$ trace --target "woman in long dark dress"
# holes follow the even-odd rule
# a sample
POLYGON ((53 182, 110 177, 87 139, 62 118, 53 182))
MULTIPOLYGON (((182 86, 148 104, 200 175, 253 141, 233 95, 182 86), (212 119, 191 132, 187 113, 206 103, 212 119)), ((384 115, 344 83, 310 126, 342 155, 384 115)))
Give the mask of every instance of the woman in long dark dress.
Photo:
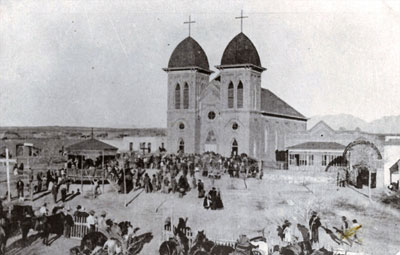
POLYGON ((218 188, 216 196, 216 209, 223 209, 223 204, 220 191, 218 188))
POLYGON ((209 209, 210 207, 210 202, 209 197, 210 199, 210 194, 208 193, 204 198, 203 202, 203 206, 205 209, 209 209))

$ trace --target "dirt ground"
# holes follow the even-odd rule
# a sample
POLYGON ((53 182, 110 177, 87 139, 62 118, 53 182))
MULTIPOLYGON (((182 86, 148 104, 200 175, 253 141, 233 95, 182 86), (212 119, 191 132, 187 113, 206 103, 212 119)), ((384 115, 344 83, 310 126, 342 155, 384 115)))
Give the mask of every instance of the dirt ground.
MULTIPOLYGON (((285 173, 281 175, 277 171, 265 172, 263 180, 249 179, 232 179, 225 175, 219 180, 213 180, 201 178, 204 182, 207 190, 214 186, 220 189, 224 206, 223 210, 212 211, 202 208, 203 201, 197 198, 197 190, 189 192, 185 197, 179 199, 178 194, 146 193, 139 190, 126 195, 114 192, 110 187, 106 187, 106 192, 95 199, 85 195, 86 191, 90 189, 87 184, 83 193, 65 204, 75 209, 77 205, 82 205, 88 210, 93 209, 97 212, 104 210, 108 213, 107 217, 117 221, 128 220, 132 222, 134 227, 140 227, 139 234, 151 232, 154 238, 149 243, 145 244, 140 254, 149 255, 158 254, 158 249, 162 239, 164 221, 166 217, 172 217, 173 224, 177 224, 178 217, 188 217, 187 225, 196 233, 200 230, 204 230, 209 239, 218 240, 236 240, 241 233, 252 237, 261 235, 260 230, 264 228, 269 244, 279 244, 276 228, 287 218, 294 226, 298 223, 308 226, 309 212, 313 210, 319 212, 323 226, 334 231, 333 227, 340 228, 340 219, 344 214, 349 220, 356 219, 362 224, 362 228, 358 235, 362 240, 362 244, 355 244, 351 247, 347 245, 337 245, 323 229, 319 229, 320 239, 320 245, 330 249, 342 248, 349 251, 362 252, 375 255, 385 255, 396 254, 400 249, 400 213, 377 202, 370 202, 364 195, 350 188, 337 188, 333 183, 328 183, 331 179, 323 177, 320 182, 315 176, 299 179, 294 178, 285 173), (128 207, 124 206, 124 202, 129 202, 128 207)), ((69 254, 69 249, 79 244, 78 240, 59 238, 50 247, 43 246, 32 230, 31 235, 32 244, 25 248, 19 247, 19 242, 11 239, 8 243, 8 254, 69 254)), ((46 201, 50 204, 50 210, 53 204, 51 194, 34 202, 33 206, 38 207, 46 201)), ((80 188, 80 185, 75 185, 73 189, 80 188)))

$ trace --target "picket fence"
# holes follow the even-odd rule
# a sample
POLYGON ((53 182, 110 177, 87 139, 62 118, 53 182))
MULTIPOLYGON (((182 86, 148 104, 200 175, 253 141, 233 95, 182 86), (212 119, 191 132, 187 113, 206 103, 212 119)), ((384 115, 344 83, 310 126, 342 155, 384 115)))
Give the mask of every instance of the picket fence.
MULTIPOLYGON (((214 239, 209 239, 218 245, 230 247, 235 248, 236 243, 237 242, 232 240, 214 239)), ((163 231, 163 241, 166 241, 173 237, 174 237, 173 230, 172 231, 171 225, 165 225, 163 231)), ((191 247, 196 237, 194 236, 192 231, 190 228, 186 228, 183 232, 188 239, 189 241, 189 247, 191 247)))
POLYGON ((89 229, 87 225, 86 217, 74 217, 74 224, 71 228, 70 236, 71 238, 81 240, 89 231, 89 229))

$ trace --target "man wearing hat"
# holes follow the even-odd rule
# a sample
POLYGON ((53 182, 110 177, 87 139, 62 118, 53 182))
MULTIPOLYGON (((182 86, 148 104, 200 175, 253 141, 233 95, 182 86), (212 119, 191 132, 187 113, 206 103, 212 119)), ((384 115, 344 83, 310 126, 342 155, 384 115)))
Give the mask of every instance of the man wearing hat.
POLYGON ((313 211, 309 222, 309 226, 311 231, 311 242, 314 243, 319 243, 319 236, 318 229, 321 225, 320 219, 317 213, 318 212, 313 211))
POLYGON ((24 197, 24 182, 20 179, 19 179, 16 185, 17 190, 18 198, 24 197))
POLYGON ((100 218, 98 220, 98 230, 101 231, 106 231, 108 226, 107 227, 106 220, 106 212, 103 210, 100 214, 100 218))
POLYGON ((69 238, 70 238, 71 229, 74 225, 74 221, 72 215, 70 214, 71 210, 71 208, 70 206, 66 206, 68 207, 64 208, 65 219, 64 224, 64 237, 69 238))
POLYGON ((249 239, 246 235, 240 235, 236 245, 235 253, 233 254, 247 255, 251 255, 252 253, 252 249, 257 247, 253 245, 252 245, 249 239))
POLYGON ((87 224, 89 231, 89 233, 94 232, 95 232, 95 227, 97 223, 97 220, 95 216, 95 212, 94 210, 90 210, 89 215, 87 218, 87 224))

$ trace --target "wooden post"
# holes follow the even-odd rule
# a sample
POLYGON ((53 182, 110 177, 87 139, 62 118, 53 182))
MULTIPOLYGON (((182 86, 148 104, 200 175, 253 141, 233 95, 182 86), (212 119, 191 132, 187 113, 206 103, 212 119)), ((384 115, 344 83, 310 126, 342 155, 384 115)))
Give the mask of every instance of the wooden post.
POLYGON ((102 167, 103 171, 102 180, 102 192, 104 195, 104 188, 105 174, 104 159, 104 149, 102 152, 102 167))
POLYGON ((7 176, 7 184, 8 194, 7 196, 8 202, 11 202, 11 196, 10 181, 10 177, 9 160, 9 152, 7 147, 6 149, 6 160, 7 176))
POLYGON ((368 182, 369 190, 369 200, 372 201, 371 192, 371 182, 372 178, 371 169, 368 169, 369 175, 369 184, 368 182))
POLYGON ((81 174, 81 192, 83 195, 83 155, 81 155, 81 170, 80 168, 81 174))

